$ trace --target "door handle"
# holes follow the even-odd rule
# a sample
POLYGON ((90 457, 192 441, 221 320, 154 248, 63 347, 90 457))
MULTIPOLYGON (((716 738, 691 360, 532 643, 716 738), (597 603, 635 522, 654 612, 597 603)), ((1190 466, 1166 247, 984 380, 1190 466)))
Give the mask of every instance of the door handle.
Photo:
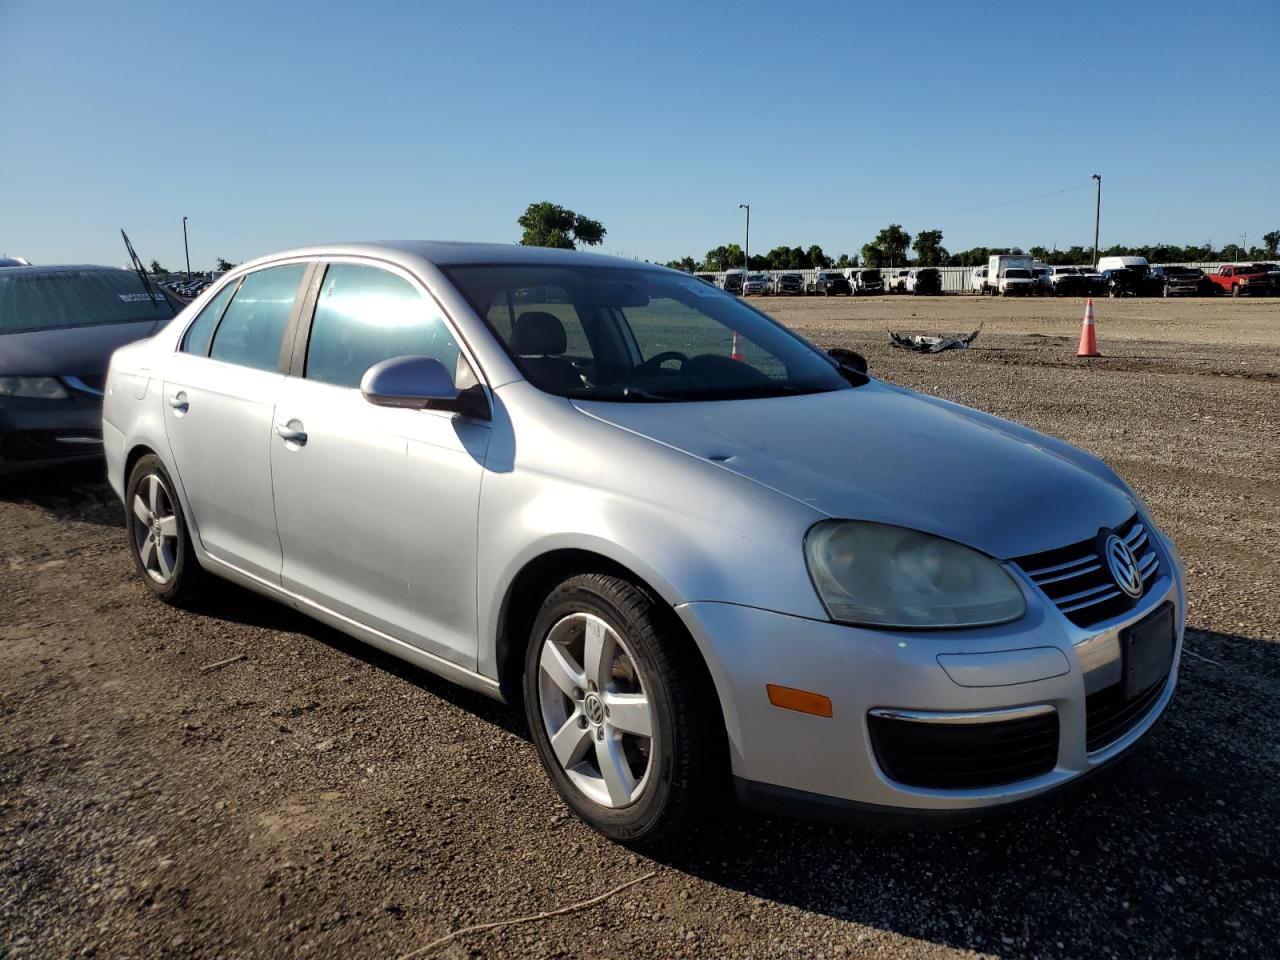
POLYGON ((307 433, 301 429, 301 424, 295 420, 285 424, 277 424, 275 428, 276 435, 286 441, 286 443, 293 443, 302 446, 306 444, 307 440, 307 433))
POLYGON ((187 412, 189 408, 189 403, 185 392, 180 391, 169 398, 169 404, 179 415, 187 412))

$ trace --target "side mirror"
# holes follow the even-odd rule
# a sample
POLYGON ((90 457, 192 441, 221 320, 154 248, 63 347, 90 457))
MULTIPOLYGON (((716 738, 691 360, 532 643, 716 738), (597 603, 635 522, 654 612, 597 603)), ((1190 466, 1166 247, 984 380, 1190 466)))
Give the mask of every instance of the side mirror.
POLYGON ((848 369, 865 376, 868 371, 868 363, 864 356, 854 351, 843 348, 834 348, 828 351, 828 355, 832 357, 842 369, 848 369))
POLYGON ((421 356, 401 356, 382 361, 367 370, 361 379, 361 392, 365 399, 374 405, 412 409, 430 409, 450 411, 481 419, 489 419, 488 402, 479 386, 459 390, 447 369, 437 359, 421 356))

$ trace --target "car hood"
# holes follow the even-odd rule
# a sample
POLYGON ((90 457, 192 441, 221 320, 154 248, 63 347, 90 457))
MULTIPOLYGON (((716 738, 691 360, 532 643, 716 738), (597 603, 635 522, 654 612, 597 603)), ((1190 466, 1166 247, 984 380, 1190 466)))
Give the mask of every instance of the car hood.
POLYGON ((0 334, 0 375, 99 375, 106 372, 111 354, 117 348, 152 335, 171 318, 165 317, 157 321, 142 321, 0 334))
POLYGON ((1004 560, 1092 538, 1102 527, 1117 527, 1136 512, 1135 501, 1125 484, 1099 460, 1056 439, 968 408, 872 380, 860 388, 793 397, 697 403, 615 403, 574 401, 581 412, 701 459, 764 485, 833 517, 867 520, 909 527, 952 539, 1004 560))

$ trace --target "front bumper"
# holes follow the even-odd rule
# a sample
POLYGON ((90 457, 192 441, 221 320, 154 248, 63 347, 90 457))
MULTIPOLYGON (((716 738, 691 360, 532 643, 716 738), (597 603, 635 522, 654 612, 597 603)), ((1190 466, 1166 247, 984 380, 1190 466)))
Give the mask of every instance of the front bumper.
POLYGON ((932 817, 974 812, 1031 799, 1095 771, 1132 748, 1155 724, 1173 697, 1185 622, 1184 586, 1173 554, 1165 549, 1159 577, 1140 604, 1122 616, 1086 630, 1073 625, 1024 581, 1029 611, 1020 621, 991 628, 948 631, 877 631, 812 620, 731 604, 690 602, 677 610, 702 650, 719 693, 739 795, 748 801, 774 809, 850 808, 880 814, 932 817), (1057 718, 1057 752, 1047 772, 1002 785, 957 789, 924 788, 896 782, 880 767, 873 744, 870 717, 874 711, 962 715, 1047 707, 1057 718), (1166 603, 1174 605, 1175 645, 1172 668, 1140 718, 1120 736, 1090 752, 1086 745, 1086 697, 1111 688, 1122 677, 1120 633, 1166 603), (826 718, 774 707, 768 699, 766 683, 824 694, 832 700, 832 717, 826 718))
POLYGON ((101 424, 102 408, 101 396, 71 390, 71 398, 56 400, 7 397, 0 399, 0 476, 94 459, 102 456, 101 424))

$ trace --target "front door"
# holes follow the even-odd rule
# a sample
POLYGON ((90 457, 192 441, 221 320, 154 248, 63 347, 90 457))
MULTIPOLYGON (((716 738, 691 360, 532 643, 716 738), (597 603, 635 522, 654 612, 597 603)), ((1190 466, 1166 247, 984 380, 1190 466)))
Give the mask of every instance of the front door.
POLYGON ((385 408, 367 403, 358 387, 365 370, 385 358, 409 355, 435 357, 465 382, 471 370, 439 308, 403 275, 362 263, 330 263, 319 289, 303 366, 282 385, 275 416, 282 434, 272 438, 271 459, 276 515, 283 552, 284 587, 347 617, 473 670, 476 664, 476 542, 480 484, 490 432, 489 423, 441 412, 385 408))

